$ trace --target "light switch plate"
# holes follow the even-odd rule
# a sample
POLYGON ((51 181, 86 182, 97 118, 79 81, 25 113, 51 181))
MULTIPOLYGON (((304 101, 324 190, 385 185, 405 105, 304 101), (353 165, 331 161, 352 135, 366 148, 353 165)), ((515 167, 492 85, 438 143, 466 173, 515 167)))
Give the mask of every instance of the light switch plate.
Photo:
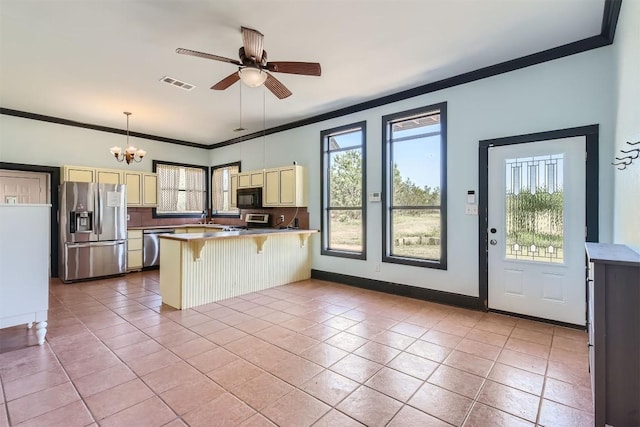
POLYGON ((465 207, 465 214, 468 215, 478 215, 478 206, 475 204, 467 204, 465 207))

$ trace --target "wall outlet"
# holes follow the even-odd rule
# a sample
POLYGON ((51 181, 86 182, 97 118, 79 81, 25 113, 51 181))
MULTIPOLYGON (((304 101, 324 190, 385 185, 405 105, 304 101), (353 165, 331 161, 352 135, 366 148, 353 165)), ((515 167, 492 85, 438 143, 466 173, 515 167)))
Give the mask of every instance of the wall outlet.
POLYGON ((376 263, 375 272, 380 272, 381 268, 381 264, 379 262, 377 265, 376 263))
POLYGON ((127 218, 126 218, 128 222, 130 219, 130 214, 127 214, 127 218))
POLYGON ((279 217, 279 221, 282 223, 283 221, 284 223, 285 217, 284 215, 280 215, 279 217))
POLYGON ((478 215, 478 206, 474 204, 467 204, 465 207, 465 214, 468 215, 478 215))

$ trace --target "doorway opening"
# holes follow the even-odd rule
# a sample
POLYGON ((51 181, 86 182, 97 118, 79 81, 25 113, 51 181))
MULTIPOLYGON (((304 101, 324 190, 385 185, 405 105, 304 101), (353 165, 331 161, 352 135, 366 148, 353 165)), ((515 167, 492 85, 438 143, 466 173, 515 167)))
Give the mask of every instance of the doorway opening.
POLYGON ((0 169, 6 174, 8 185, 16 185, 19 181, 15 181, 16 177, 20 178, 20 183, 25 184, 29 188, 17 189, 9 194, 2 194, 2 203, 10 202, 25 203, 51 203, 50 228, 50 274, 52 278, 58 277, 58 223, 57 219, 58 207, 58 185, 60 181, 60 168, 56 167, 0 162, 0 169), (35 188, 41 186, 43 176, 46 176, 47 195, 35 195, 35 188), (45 202, 36 201, 37 200, 45 200, 45 202))

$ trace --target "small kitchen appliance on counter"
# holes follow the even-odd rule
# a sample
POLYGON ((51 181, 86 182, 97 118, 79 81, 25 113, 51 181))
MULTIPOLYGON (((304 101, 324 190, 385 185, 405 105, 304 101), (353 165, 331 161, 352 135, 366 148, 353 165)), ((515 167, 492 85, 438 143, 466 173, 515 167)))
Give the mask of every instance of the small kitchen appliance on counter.
POLYGON ((246 214, 245 218, 246 226, 230 226, 223 229, 222 231, 238 231, 243 230, 265 228, 269 228, 269 214, 259 213, 249 213, 251 214, 246 214))

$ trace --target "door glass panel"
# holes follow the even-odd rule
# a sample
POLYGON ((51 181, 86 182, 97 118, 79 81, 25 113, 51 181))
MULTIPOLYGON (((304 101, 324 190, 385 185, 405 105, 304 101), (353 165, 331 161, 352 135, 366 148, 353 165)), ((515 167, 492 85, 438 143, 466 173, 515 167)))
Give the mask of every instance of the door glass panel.
POLYGON ((564 219, 563 170, 563 154, 508 159, 505 160, 506 172, 505 225, 506 235, 505 258, 512 259, 546 262, 563 263, 564 219))

